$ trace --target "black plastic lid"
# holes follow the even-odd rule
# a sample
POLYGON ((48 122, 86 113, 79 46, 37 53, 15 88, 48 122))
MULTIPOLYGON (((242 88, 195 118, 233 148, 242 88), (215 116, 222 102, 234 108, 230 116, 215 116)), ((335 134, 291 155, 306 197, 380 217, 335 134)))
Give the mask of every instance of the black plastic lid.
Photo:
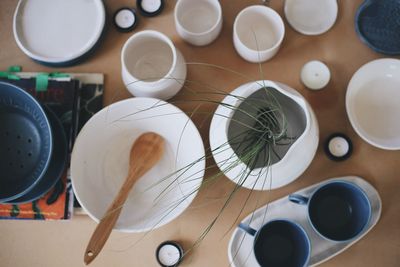
POLYGON ((176 267, 181 263, 183 256, 183 248, 177 242, 173 241, 165 241, 158 246, 156 250, 156 258, 158 263, 163 267, 176 267), (162 263, 159 257, 159 253, 162 247, 166 246, 164 245, 171 245, 177 248, 179 252, 179 260, 173 265, 166 265, 162 263))
POLYGON ((113 18, 113 22, 118 31, 123 32, 129 32, 131 31, 137 26, 138 22, 138 17, 134 8, 122 7, 115 12, 113 18))
POLYGON ((164 8, 164 0, 137 0, 136 2, 136 6, 140 13, 144 16, 148 17, 152 17, 157 15, 161 13, 164 8))
POLYGON ((324 150, 326 154, 331 160, 338 161, 342 161, 347 159, 351 156, 353 149, 353 147, 351 139, 349 137, 342 133, 333 133, 335 134, 331 134, 326 140, 324 146, 324 150), (346 143, 347 141, 348 147, 347 151, 344 155, 340 156, 335 155, 331 150, 330 146, 330 142, 337 137, 339 137, 345 139, 346 143))

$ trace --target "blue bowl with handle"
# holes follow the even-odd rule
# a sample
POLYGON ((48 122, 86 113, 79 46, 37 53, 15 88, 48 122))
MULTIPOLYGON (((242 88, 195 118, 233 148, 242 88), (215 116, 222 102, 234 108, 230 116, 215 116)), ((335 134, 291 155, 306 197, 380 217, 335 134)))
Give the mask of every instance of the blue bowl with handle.
POLYGON ((358 35, 364 43, 376 52, 388 55, 400 55, 400 0, 365 0, 360 6, 357 11, 355 18, 355 28, 358 35))
POLYGON ((52 153, 53 141, 50 124, 44 111, 38 102, 30 95, 20 88, 8 83, 0 82, 0 189, 0 203, 10 201, 18 198, 29 192, 43 177, 49 165, 52 153))

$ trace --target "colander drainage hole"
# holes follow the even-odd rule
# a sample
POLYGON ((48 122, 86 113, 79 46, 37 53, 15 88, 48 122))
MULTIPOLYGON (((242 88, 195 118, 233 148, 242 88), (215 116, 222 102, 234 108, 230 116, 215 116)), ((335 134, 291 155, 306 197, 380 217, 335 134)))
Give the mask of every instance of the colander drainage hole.
POLYGON ((21 153, 21 151, 19 150, 17 150, 17 154, 20 155, 21 153))
POLYGON ((22 165, 21 163, 20 168, 23 169, 24 167, 23 163, 22 165))
POLYGON ((32 141, 32 139, 30 137, 28 140, 28 143, 31 143, 32 141))
POLYGON ((21 136, 19 135, 17 135, 17 139, 21 139, 21 136))
POLYGON ((32 155, 32 153, 30 151, 28 154, 28 157, 31 157, 32 155))

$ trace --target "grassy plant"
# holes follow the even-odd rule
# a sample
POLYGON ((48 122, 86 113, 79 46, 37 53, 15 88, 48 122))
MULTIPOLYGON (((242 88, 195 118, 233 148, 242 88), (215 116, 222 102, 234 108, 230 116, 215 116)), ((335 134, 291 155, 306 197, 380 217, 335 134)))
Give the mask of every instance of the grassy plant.
MULTIPOLYGON (((246 198, 242 206, 238 207, 237 216, 227 230, 225 234, 237 225, 247 205, 257 182, 261 180, 264 188, 271 188, 271 184, 265 185, 272 164, 281 158, 276 148, 290 145, 296 137, 289 134, 286 116, 279 102, 271 92, 273 88, 266 87, 263 83, 259 83, 260 89, 264 91, 264 97, 251 99, 225 92, 221 90, 203 82, 190 80, 182 81, 169 77, 183 84, 185 90, 189 95, 190 100, 185 100, 185 104, 190 103, 194 108, 190 111, 186 111, 187 115, 191 118, 197 115, 205 116, 201 126, 213 116, 224 116, 210 111, 202 110, 202 105, 212 105, 216 108, 219 104, 231 110, 242 118, 238 120, 233 116, 230 120, 230 124, 238 124, 245 130, 228 136, 228 141, 212 151, 210 147, 206 148, 206 154, 204 158, 200 158, 193 162, 160 179, 157 183, 150 186, 148 190, 167 180, 170 181, 154 201, 154 205, 158 204, 166 194, 180 184, 204 178, 198 172, 186 178, 185 175, 194 165, 203 160, 212 159, 212 153, 222 153, 229 147, 234 147, 237 153, 226 159, 222 169, 204 179, 201 186, 194 188, 177 201, 166 208, 162 216, 156 224, 152 226, 153 229, 182 203, 200 190, 206 190, 220 179, 225 179, 223 174, 242 164, 246 166, 237 178, 234 188, 224 198, 221 208, 193 243, 192 247, 186 250, 186 254, 199 245, 215 225, 232 200, 247 180, 252 170, 258 170, 257 177, 252 189, 248 190, 246 198), (243 103, 237 107, 215 100, 209 96, 232 97, 243 103), (202 87, 204 91, 198 92, 192 90, 193 85, 202 87), (260 168, 260 161, 263 168, 260 168)), ((211 68, 230 73, 236 77, 240 76, 249 81, 253 80, 236 71, 224 67, 206 63, 192 63, 187 66, 201 66, 211 68)), ((113 123, 128 120, 139 112, 137 112, 120 118, 113 123)), ((254 211, 263 204, 258 198, 252 210, 254 211)), ((213 164, 206 166, 206 170, 215 169, 216 165, 213 164)), ((170 103, 178 105, 183 103, 180 101, 171 101, 170 103)), ((165 104, 160 102, 150 108, 155 108, 165 104)), ((161 114, 158 116, 165 116, 169 114, 161 114)), ((259 74, 263 77, 261 69, 259 74)), ((143 239, 148 233, 142 235, 143 239)), ((148 79, 153 80, 155 76, 148 79)), ((185 133, 183 129, 181 136, 185 133)))

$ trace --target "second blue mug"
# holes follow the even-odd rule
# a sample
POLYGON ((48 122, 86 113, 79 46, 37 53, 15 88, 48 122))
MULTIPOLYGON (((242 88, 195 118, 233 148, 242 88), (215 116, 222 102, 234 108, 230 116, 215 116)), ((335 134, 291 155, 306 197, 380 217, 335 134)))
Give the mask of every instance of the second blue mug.
POLYGON ((290 201, 299 204, 308 206, 308 218, 315 231, 325 238, 334 241, 348 241, 357 237, 365 228, 371 217, 371 207, 370 202, 367 196, 361 188, 354 184, 346 181, 334 181, 325 184, 315 190, 309 198, 298 194, 293 194, 289 196, 290 201))

